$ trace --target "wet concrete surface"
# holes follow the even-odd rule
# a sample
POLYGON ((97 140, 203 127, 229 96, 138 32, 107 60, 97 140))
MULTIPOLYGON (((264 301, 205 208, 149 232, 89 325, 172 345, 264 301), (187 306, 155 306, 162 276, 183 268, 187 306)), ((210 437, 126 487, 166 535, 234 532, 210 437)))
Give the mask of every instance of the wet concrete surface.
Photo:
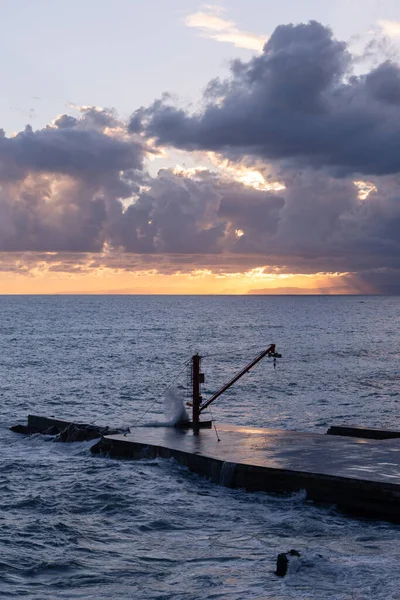
POLYGON ((382 440, 374 440, 289 431, 240 427, 228 425, 218 425, 219 443, 214 430, 201 430, 197 436, 190 430, 180 430, 172 428, 152 427, 132 428, 128 435, 105 436, 111 440, 136 443, 146 446, 163 447, 213 458, 222 461, 270 468, 361 479, 367 479, 371 481, 400 484, 400 439, 382 440))
POLYGON ((376 440, 287 431, 218 425, 219 442, 214 430, 200 430, 197 435, 191 430, 181 430, 168 427, 151 427, 133 428, 129 434, 105 436, 91 451, 105 453, 112 457, 129 458, 173 458, 194 472, 222 485, 256 491, 263 491, 271 493, 288 493, 305 490, 307 498, 316 502, 335 505, 358 517, 365 516, 400 522, 400 439, 376 440))
MULTIPOLYGON (((334 504, 358 516, 371 516, 400 523, 400 439, 373 439, 246 427, 218 424, 218 438, 214 429, 201 429, 197 434, 191 429, 180 429, 172 427, 135 427, 128 433, 97 433, 102 438, 90 449, 94 454, 102 453, 114 458, 173 458, 194 472, 224 486, 273 493, 290 493, 305 489, 307 498, 316 502, 334 504)), ((72 424, 52 417, 29 416, 28 425, 45 428, 72 424)))

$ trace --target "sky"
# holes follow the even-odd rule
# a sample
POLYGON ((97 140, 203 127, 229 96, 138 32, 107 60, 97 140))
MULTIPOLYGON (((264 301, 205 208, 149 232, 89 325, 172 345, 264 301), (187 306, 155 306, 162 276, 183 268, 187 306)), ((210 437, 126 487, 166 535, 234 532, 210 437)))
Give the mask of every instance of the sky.
POLYGON ((0 294, 74 293, 203 294, 398 294, 400 289, 400 9, 394 0, 318 0, 228 0, 204 3, 191 0, 84 0, 16 0, 2 4, 0 127, 0 294))

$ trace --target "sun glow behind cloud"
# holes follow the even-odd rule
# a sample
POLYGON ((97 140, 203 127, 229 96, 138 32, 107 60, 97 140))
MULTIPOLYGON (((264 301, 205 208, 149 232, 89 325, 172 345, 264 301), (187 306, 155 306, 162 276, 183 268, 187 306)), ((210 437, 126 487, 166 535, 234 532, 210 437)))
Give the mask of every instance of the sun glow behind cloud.
POLYGON ((223 266, 199 266, 184 270, 172 261, 162 267, 152 266, 146 268, 145 264, 133 263, 131 272, 128 268, 121 268, 121 264, 132 261, 132 257, 122 256, 118 259, 108 251, 100 255, 88 255, 84 258, 53 253, 46 253, 36 261, 34 253, 26 253, 20 256, 14 256, 13 270, 6 268, 11 256, 0 255, 0 289, 3 294, 171 294, 275 294, 284 293, 295 294, 352 293, 356 291, 350 287, 346 281, 346 274, 328 273, 304 274, 293 274, 284 272, 280 268, 264 266, 235 270, 233 266, 227 268, 223 266))
POLYGON ((400 22, 396 21, 386 20, 380 20, 378 23, 385 33, 387 35, 390 37, 400 37, 400 22))
POLYGON ((258 171, 244 167, 231 167, 226 169, 227 173, 230 173, 235 180, 245 185, 261 191, 275 191, 284 190, 285 188, 284 184, 277 181, 268 182, 262 174, 258 171))
MULTIPOLYGON (((217 158, 212 153, 208 153, 208 157, 215 166, 218 174, 230 180, 236 181, 248 187, 261 191, 277 191, 284 190, 285 186, 282 182, 271 180, 267 180, 261 172, 255 169, 251 169, 241 165, 235 165, 226 160, 221 160, 217 158)), ((199 166, 187 168, 181 165, 177 165, 172 171, 176 174, 195 179, 199 178, 204 174, 210 172, 208 167, 204 166, 199 166)))
POLYGON ((62 272, 52 273, 44 271, 44 264, 24 274, 1 274, 0 283, 3 294, 57 294, 61 293, 106 294, 110 293, 123 294, 230 294, 266 293, 296 293, 321 293, 321 287, 324 293, 346 293, 340 286, 333 288, 330 276, 287 275, 275 276, 262 276, 254 272, 216 274, 208 269, 197 269, 188 273, 176 273, 172 275, 164 275, 151 270, 128 274, 122 271, 110 272, 106 269, 99 269, 95 272, 88 270, 77 275, 62 272))
POLYGON ((358 196, 359 200, 366 200, 372 191, 373 192, 377 192, 377 187, 371 182, 358 180, 360 181, 355 181, 353 182, 355 186, 359 189, 358 196))

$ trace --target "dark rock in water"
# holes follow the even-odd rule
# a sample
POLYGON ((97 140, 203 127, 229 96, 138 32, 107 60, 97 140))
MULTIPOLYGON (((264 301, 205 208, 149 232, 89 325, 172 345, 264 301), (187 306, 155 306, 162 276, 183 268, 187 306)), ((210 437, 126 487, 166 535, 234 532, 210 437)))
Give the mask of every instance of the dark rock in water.
POLYGON ((287 574, 288 565, 289 561, 286 553, 280 553, 279 555, 278 553, 276 568, 275 574, 278 576, 283 577, 287 574))
POLYGON ((105 435, 111 435, 124 432, 120 430, 112 430, 108 427, 104 427, 93 425, 79 424, 71 423, 57 435, 57 440, 63 442, 72 442, 87 441, 99 438, 105 435))
POLYGON ((107 430, 109 428, 102 428, 89 425, 83 425, 71 423, 57 435, 57 440, 63 442, 76 442, 90 440, 94 439, 101 436, 103 431, 107 430))
POLYGON ((28 425, 21 425, 10 426, 10 430, 16 433, 27 435, 39 434, 46 435, 55 436, 60 433, 60 428, 56 426, 50 426, 46 428, 40 428, 28 425))
POLYGON ((17 424, 19 425, 11 426, 10 429, 12 431, 20 434, 27 435, 31 435, 35 433, 39 433, 39 430, 36 428, 28 426, 17 424))
POLYGON ((277 562, 275 574, 278 576, 283 577, 287 574, 288 569, 290 560, 289 557, 300 557, 300 553, 292 548, 291 550, 285 553, 280 553, 277 558, 277 562))
POLYGON ((108 427, 97 426, 92 424, 73 423, 51 418, 31 416, 28 419, 28 425, 17 425, 9 428, 14 432, 26 435, 39 434, 55 436, 57 441, 70 442, 89 441, 107 435, 129 432, 129 429, 125 430, 112 430, 108 427))

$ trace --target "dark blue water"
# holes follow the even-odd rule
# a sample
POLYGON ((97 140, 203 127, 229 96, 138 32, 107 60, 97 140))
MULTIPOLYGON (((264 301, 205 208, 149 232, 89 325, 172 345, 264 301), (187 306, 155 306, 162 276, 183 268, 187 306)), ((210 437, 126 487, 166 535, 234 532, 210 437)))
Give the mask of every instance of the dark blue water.
POLYGON ((1 407, 0 468, 0 595, 6 598, 48 599, 141 598, 147 599, 339 598, 400 598, 398 527, 385 523, 347 519, 333 508, 317 508, 305 501, 302 493, 286 499, 215 486, 169 461, 119 461, 91 456, 90 443, 60 444, 42 436, 24 438, 7 430, 10 425, 25 421, 28 412, 123 426, 163 420, 163 392, 173 380, 181 394, 185 394, 186 374, 181 368, 195 350, 203 354, 206 375, 205 398, 271 342, 284 354, 275 371, 266 360, 214 404, 213 415, 219 422, 324 432, 332 423, 352 423, 399 428, 399 299, 375 297, 83 297, 61 296, 57 297, 0 297, 0 389, 1 407), (277 553, 293 547, 303 552, 301 568, 281 581, 273 575, 277 553))

